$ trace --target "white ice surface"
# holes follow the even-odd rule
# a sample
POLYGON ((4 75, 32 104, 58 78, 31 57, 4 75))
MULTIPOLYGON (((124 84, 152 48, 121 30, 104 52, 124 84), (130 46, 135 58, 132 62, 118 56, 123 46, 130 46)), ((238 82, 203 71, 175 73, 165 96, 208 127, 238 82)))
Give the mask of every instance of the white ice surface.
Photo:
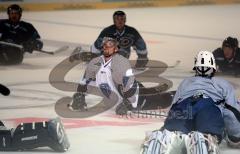
MULTIPOLYGON (((10 127, 15 126, 17 123, 40 118, 51 118, 57 116, 54 109, 54 105, 57 100, 64 96, 72 96, 73 92, 68 92, 57 90, 50 85, 48 80, 50 71, 71 53, 73 48, 81 44, 86 48, 93 43, 100 32, 102 27, 112 24, 112 17, 113 9, 105 10, 58 11, 40 12, 24 12, 22 19, 33 23, 46 43, 44 49, 55 49, 63 45, 70 45, 70 50, 52 56, 39 53, 35 53, 31 55, 26 55, 23 64, 18 66, 0 66, 0 81, 12 90, 11 96, 7 97, 0 97, 0 116, 6 123, 10 127)), ((240 38, 240 33, 239 29, 240 25, 239 17, 240 13, 240 5, 224 5, 222 6, 194 6, 171 8, 149 8, 123 9, 127 14, 127 24, 137 28, 147 43, 150 59, 163 61, 169 65, 173 65, 178 60, 182 61, 177 67, 169 69, 160 75, 173 81, 173 86, 174 91, 183 78, 193 75, 191 71, 193 63, 193 56, 200 50, 211 50, 221 46, 222 40, 228 36, 232 36, 240 38)), ((110 110, 102 114, 86 119, 63 119, 69 139, 72 144, 68 154, 101 154, 124 154, 122 153, 134 154, 139 153, 141 143, 144 138, 145 131, 161 128, 163 119, 123 118, 114 116, 114 110, 110 110)), ((64 80, 68 81, 77 82, 83 74, 83 70, 85 66, 75 66, 67 75, 64 80)), ((233 83, 237 91, 238 96, 240 97, 240 79, 238 78, 223 76, 233 83)), ((240 151, 227 148, 225 143, 222 143, 221 148, 223 154, 236 154, 240 151)), ((54 153, 48 150, 34 150, 27 153, 54 153)), ((89 101, 102 100, 98 97, 93 97, 87 96, 89 101)), ((135 58, 136 54, 133 52, 131 59, 135 58)), ((7 17, 1 14, 1 18, 7 17)))

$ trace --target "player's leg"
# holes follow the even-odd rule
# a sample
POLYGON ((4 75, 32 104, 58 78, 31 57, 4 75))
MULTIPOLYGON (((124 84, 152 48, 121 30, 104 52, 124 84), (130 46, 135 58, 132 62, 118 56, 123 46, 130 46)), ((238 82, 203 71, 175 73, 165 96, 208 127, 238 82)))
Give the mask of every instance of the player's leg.
POLYGON ((18 64, 22 63, 23 59, 23 54, 24 54, 22 50, 18 48, 14 47, 3 47, 1 50, 1 63, 4 65, 9 65, 18 64))
POLYGON ((194 117, 194 131, 190 133, 189 134, 189 138, 186 142, 186 147, 189 154, 215 154, 219 153, 219 149, 218 145, 221 141, 223 136, 224 126, 224 124, 222 114, 219 108, 215 105, 214 101, 210 98, 204 98, 196 102, 196 103, 193 107, 193 112, 197 112, 196 113, 194 117))
POLYGON ((194 124, 195 130, 206 134, 211 134, 215 136, 217 136, 219 143, 220 143, 223 137, 224 129, 224 123, 222 114, 220 109, 217 107, 212 99, 208 98, 209 99, 203 99, 200 101, 199 101, 197 105, 200 106, 195 117, 194 124))
POLYGON ((63 152, 67 151, 70 145, 66 134, 63 126, 60 119, 56 118, 49 121, 48 122, 44 121, 43 122, 23 123, 17 126, 17 127, 12 134, 12 142, 11 146, 12 150, 23 150, 32 149, 40 147, 49 147, 58 152, 63 152))
POLYGON ((193 130, 193 122, 194 114, 192 110, 192 104, 193 100, 192 98, 188 98, 178 103, 172 105, 171 109, 169 111, 168 116, 164 123, 164 128, 169 130, 172 131, 179 131, 184 133, 187 134, 193 130))

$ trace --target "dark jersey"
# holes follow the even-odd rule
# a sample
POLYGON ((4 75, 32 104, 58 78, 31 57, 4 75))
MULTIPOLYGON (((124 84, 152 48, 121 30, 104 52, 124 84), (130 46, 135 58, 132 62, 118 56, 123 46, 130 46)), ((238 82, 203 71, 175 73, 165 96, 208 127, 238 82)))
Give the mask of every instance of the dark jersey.
POLYGON ((223 48, 219 48, 215 50, 214 49, 213 54, 214 55, 216 62, 217 67, 218 65, 219 70, 223 72, 224 73, 230 73, 239 74, 240 72, 240 51, 239 47, 236 51, 236 53, 233 59, 232 60, 228 60, 224 57, 224 53, 222 49, 223 48))
POLYGON ((5 20, 0 20, 0 40, 3 41, 19 44, 23 44, 25 42, 31 39, 34 40, 36 39, 40 39, 40 36, 35 28, 34 28, 32 24, 22 21, 21 21, 16 24, 11 23, 8 19, 3 19, 5 20))
POLYGON ((136 51, 138 55, 147 55, 147 50, 145 41, 143 39, 139 33, 135 28, 125 25, 124 30, 121 32, 117 31, 116 26, 114 25, 112 25, 108 27, 102 30, 102 31, 98 37, 94 44, 95 49, 98 49, 92 52, 101 52, 102 45, 102 41, 104 37, 111 37, 116 39, 119 43, 119 54, 123 55, 124 57, 129 58, 130 54, 131 47, 133 47, 136 51))

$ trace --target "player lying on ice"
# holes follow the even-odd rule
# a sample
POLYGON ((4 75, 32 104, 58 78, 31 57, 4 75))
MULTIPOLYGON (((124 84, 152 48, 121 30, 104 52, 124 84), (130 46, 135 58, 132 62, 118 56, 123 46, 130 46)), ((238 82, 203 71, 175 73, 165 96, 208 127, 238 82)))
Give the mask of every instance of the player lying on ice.
POLYGON ((234 38, 229 36, 223 41, 222 46, 221 48, 218 48, 212 52, 215 58, 218 69, 217 71, 222 73, 231 75, 231 74, 236 76, 240 75, 240 51, 239 44, 237 38, 234 38))
POLYGON ((201 51, 196 55, 194 69, 197 75, 184 79, 178 88, 173 100, 173 104, 162 128, 159 130, 154 131, 148 134, 143 144, 142 149, 142 154, 170 154, 168 153, 177 154, 183 153, 190 154, 214 154, 219 152, 218 146, 224 137, 225 137, 229 146, 236 148, 240 148, 240 104, 237 100, 233 87, 226 81, 222 79, 214 77, 215 69, 216 71, 215 60, 212 53, 207 51, 201 51))
POLYGON ((85 99, 85 92, 90 93, 90 89, 88 89, 88 85, 93 85, 98 88, 104 97, 111 99, 113 99, 115 93, 119 96, 117 97, 123 100, 120 102, 116 108, 116 114, 126 114, 127 111, 136 108, 141 107, 141 104, 143 104, 143 97, 139 96, 140 91, 142 86, 139 82, 136 81, 132 71, 131 66, 128 59, 117 53, 118 51, 118 42, 114 38, 106 37, 102 41, 103 51, 103 55, 100 56, 90 61, 86 68, 83 81, 79 85, 77 91, 73 96, 73 101, 69 105, 70 110, 85 110, 87 106, 85 99))
MULTIPOLYGON (((69 142, 62 123, 61 122, 60 118, 56 118, 48 121, 37 122, 27 123, 23 123, 19 124, 16 128, 8 129, 5 126, 1 120, 0 121, 0 151, 12 151, 27 150, 34 149, 40 147, 48 147, 52 149, 57 152, 64 152, 68 150, 70 146, 69 142)), ((0 84, 1 92, 4 95, 8 95, 10 91, 9 90, 9 89, 4 86, 0 84)))

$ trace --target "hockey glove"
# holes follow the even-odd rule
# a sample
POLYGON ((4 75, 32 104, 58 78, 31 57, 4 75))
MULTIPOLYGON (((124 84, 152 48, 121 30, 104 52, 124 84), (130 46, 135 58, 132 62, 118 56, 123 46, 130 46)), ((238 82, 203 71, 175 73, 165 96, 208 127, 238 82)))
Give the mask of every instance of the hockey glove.
POLYGON ((140 55, 139 53, 138 58, 136 62, 135 67, 137 69, 144 69, 146 66, 148 62, 148 58, 147 55, 140 55))
POLYGON ((82 93, 82 92, 78 92, 73 95, 73 99, 71 103, 71 104, 68 105, 68 107, 72 110, 77 110, 81 111, 86 110, 87 106, 86 102, 85 101, 85 94, 82 93))
POLYGON ((123 102, 117 105, 115 112, 117 115, 126 115, 129 110, 130 112, 133 108, 131 104, 127 99, 123 99, 123 102))
POLYGON ((43 46, 43 45, 42 41, 34 39, 31 39, 23 43, 23 51, 26 52, 32 53, 34 49, 35 50, 41 50, 43 46))

